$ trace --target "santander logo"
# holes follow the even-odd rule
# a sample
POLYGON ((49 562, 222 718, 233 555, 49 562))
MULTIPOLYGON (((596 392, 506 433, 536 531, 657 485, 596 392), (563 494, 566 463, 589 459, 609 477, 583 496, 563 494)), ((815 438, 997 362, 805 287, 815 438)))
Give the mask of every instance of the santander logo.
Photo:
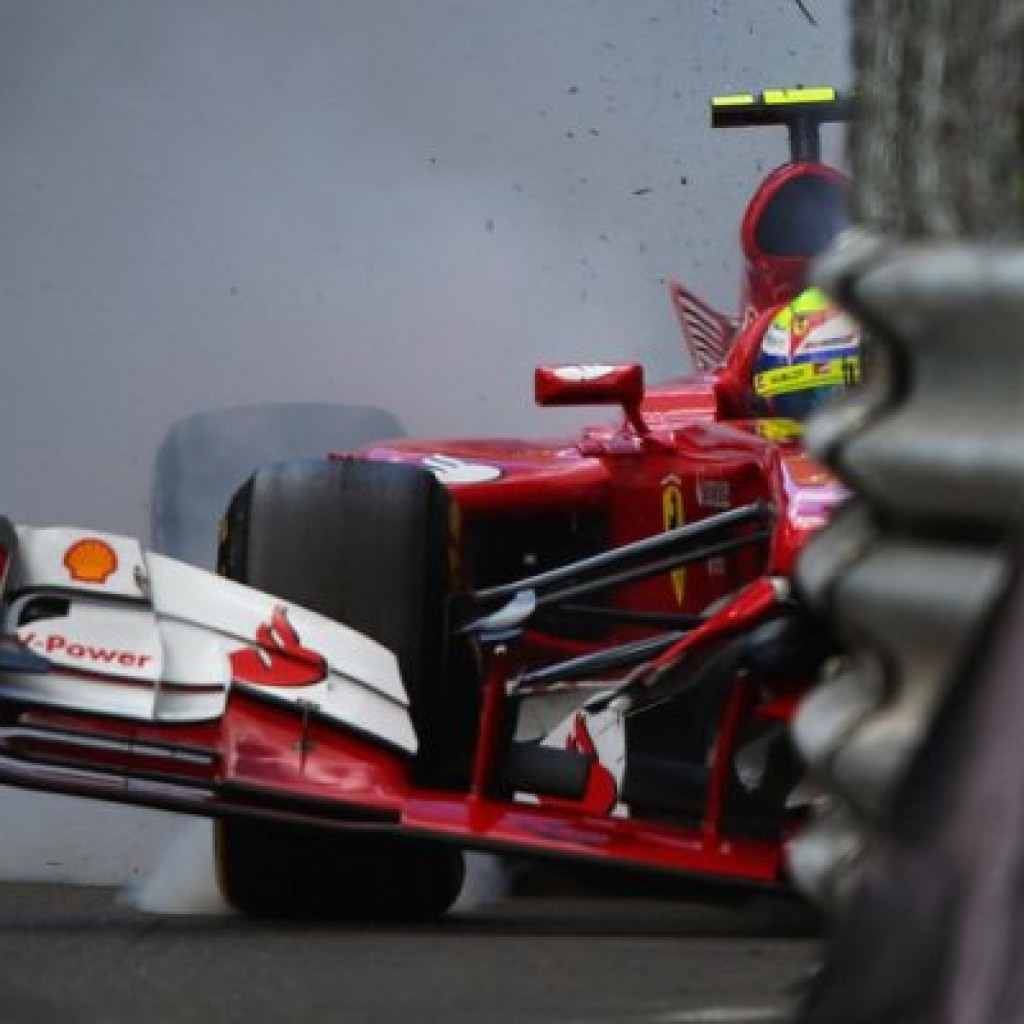
POLYGON ((321 681, 327 677, 327 663, 323 655, 302 645, 299 635, 288 619, 286 606, 280 605, 273 610, 270 622, 260 625, 256 634, 256 646, 245 647, 232 653, 230 657, 232 682, 282 687, 293 687, 311 685, 321 681))
POLYGON ((438 453, 427 457, 422 460, 423 467, 432 472, 438 481, 444 485, 484 483, 498 479, 503 475, 501 469, 491 465, 463 460, 459 458, 438 453))
POLYGON ((590 733, 585 713, 579 711, 574 718, 572 730, 565 740, 565 750, 586 755, 593 758, 588 774, 585 792, 581 801, 582 809, 591 814, 603 816, 609 815, 616 804, 618 796, 617 783, 612 773, 600 762, 596 745, 590 733))
POLYGON ((614 774, 600 759, 600 753, 591 732, 586 711, 580 710, 573 714, 571 724, 563 723, 562 728, 569 726, 563 744, 566 751, 586 756, 590 761, 587 772, 584 792, 580 798, 574 799, 542 795, 537 797, 537 803, 541 806, 579 810, 591 815, 606 817, 612 814, 618 803, 618 783, 614 774))

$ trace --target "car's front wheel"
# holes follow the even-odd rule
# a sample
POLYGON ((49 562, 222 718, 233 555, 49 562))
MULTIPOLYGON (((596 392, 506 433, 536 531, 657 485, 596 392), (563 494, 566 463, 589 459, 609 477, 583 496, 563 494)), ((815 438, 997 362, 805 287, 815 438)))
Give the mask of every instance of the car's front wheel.
POLYGON ((428 841, 397 839, 392 836, 333 831, 247 818, 230 818, 218 822, 215 834, 218 878, 223 895, 234 908, 253 916, 282 919, 368 920, 429 920, 442 916, 456 900, 465 874, 460 850, 428 841))
MULTIPOLYGON (((430 772, 444 759, 443 677, 444 600, 449 584, 449 498, 433 477, 413 467, 352 460, 321 460, 261 468, 236 494, 228 507, 217 562, 221 573, 339 620, 390 648, 398 658, 420 744, 419 766, 430 772)), ((312 828, 248 818, 228 818, 217 824, 217 870, 225 897, 235 907, 252 915, 286 917, 428 918, 442 915, 457 898, 463 875, 462 852, 446 844, 375 834, 312 828)))

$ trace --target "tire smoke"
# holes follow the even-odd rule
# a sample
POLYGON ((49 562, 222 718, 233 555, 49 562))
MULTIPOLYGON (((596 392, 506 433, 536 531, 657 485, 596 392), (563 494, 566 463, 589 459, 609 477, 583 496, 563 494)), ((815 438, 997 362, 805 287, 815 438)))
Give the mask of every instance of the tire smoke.
MULTIPOLYGON (((221 894, 216 878, 213 823, 205 820, 186 820, 173 835, 171 841, 139 882, 120 890, 119 901, 137 910, 152 914, 169 915, 222 916, 235 913, 221 894)), ((457 916, 466 915, 505 898, 509 891, 512 879, 510 870, 500 857, 482 853, 469 853, 466 859, 466 875, 461 892, 450 913, 457 916)))
POLYGON ((123 889, 119 897, 121 902, 145 912, 170 915, 225 915, 235 913, 221 895, 216 878, 214 855, 214 826, 210 820, 186 820, 173 835, 170 842, 139 883, 123 889))
POLYGON ((495 855, 480 853, 467 853, 466 858, 466 876, 459 896, 450 913, 456 916, 467 915, 486 906, 500 901, 508 896, 513 882, 512 870, 503 859, 495 855))

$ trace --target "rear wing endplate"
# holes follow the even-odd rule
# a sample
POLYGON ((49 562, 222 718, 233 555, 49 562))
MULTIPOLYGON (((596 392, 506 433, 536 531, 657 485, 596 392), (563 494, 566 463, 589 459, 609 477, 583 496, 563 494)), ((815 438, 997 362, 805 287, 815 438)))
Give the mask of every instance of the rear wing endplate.
POLYGON ((739 326, 737 319, 726 315, 713 308, 677 281, 669 281, 669 293, 694 369, 700 372, 711 372, 721 368, 726 362, 739 326))

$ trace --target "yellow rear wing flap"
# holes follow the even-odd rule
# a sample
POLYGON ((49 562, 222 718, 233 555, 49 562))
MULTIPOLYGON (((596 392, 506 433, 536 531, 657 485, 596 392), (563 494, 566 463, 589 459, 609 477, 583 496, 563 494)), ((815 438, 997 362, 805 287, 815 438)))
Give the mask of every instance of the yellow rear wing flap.
POLYGON ((718 95, 711 98, 711 122, 714 127, 743 127, 773 125, 788 127, 792 161, 820 160, 820 128, 821 124, 849 121, 853 114, 853 97, 830 86, 814 87, 801 87, 766 89, 758 93, 753 92, 718 95))

